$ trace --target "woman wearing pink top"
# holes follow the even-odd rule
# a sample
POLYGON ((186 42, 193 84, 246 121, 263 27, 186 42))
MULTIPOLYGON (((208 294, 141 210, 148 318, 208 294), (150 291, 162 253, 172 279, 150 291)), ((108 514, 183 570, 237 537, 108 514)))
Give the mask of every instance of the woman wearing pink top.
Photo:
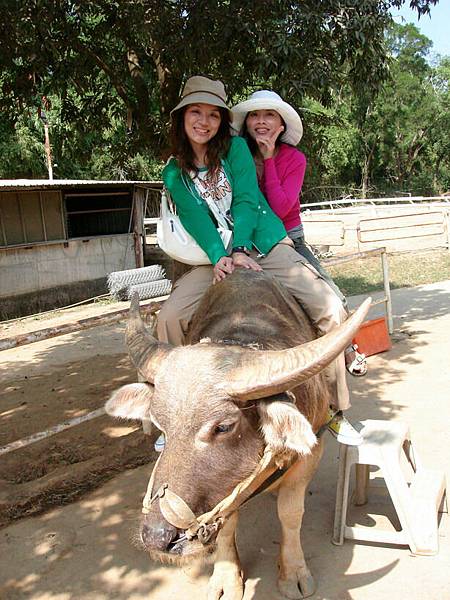
MULTIPOLYGON (((255 161, 260 188, 272 209, 283 222, 288 235, 294 243, 295 248, 328 284, 346 306, 346 298, 306 244, 300 213, 300 194, 306 169, 306 156, 296 148, 303 134, 303 127, 299 114, 275 92, 262 89, 252 94, 249 99, 233 107, 233 129, 246 139, 255 161)), ((356 376, 364 376, 368 370, 364 355, 360 354, 355 346, 350 346, 346 352, 346 365, 349 372, 356 376)))
POLYGON ((287 233, 294 243, 295 248, 318 272, 338 296, 346 308, 347 302, 345 297, 305 242, 305 238, 300 213, 300 196, 307 164, 305 155, 295 147, 300 141, 303 134, 303 127, 300 117, 293 107, 283 101, 279 95, 272 91, 261 90, 252 94, 249 99, 233 107, 233 128, 246 139, 255 161, 260 188, 272 209, 283 222, 287 233))

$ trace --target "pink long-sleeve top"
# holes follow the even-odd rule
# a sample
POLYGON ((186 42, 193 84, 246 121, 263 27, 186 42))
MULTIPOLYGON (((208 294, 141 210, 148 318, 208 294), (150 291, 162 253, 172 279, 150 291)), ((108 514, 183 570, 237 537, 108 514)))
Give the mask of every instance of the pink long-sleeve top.
POLYGON ((264 160, 264 171, 259 183, 260 188, 272 209, 282 221, 287 232, 301 223, 299 195, 302 187, 306 166, 306 158, 304 154, 292 146, 282 143, 275 157, 264 160))

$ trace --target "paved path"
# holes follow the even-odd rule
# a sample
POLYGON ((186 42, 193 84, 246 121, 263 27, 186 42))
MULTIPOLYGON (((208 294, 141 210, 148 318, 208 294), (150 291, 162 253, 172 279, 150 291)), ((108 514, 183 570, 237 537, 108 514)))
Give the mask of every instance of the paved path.
MULTIPOLYGON (((150 467, 142 467, 122 474, 79 502, 18 523, 0 531, 0 599, 5 600, 145 600, 199 600, 205 596, 209 567, 194 565, 184 569, 151 563, 132 543, 137 527, 140 499, 144 492, 150 467)), ((395 331, 393 348, 390 352, 370 357, 368 377, 351 380, 353 404, 350 414, 353 420, 366 418, 404 420, 410 424, 414 445, 426 466, 443 469, 450 480, 450 385, 450 280, 442 283, 393 291, 395 331)), ((378 546, 347 541, 341 548, 330 544, 333 516, 338 446, 328 437, 326 451, 317 475, 310 486, 303 529, 303 544, 308 562, 318 584, 315 600, 445 600, 450 597, 450 518, 443 514, 440 529, 440 553, 433 557, 413 557, 407 548, 378 546)), ((255 499, 243 512, 238 542, 247 579, 245 600, 276 600, 281 598, 276 591, 276 557, 278 549, 279 529, 275 516, 275 499, 271 496, 255 499)), ((367 523, 376 517, 362 515, 367 523)))

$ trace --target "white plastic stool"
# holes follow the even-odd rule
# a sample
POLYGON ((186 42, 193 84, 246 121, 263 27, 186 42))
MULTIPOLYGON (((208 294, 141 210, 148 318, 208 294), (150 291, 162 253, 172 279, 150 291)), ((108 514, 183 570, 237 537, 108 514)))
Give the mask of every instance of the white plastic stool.
POLYGON ((362 422, 363 428, 360 432, 364 440, 360 446, 340 445, 339 456, 339 466, 334 523, 333 544, 343 545, 344 538, 391 544, 408 545, 414 555, 434 555, 439 551, 438 536, 438 511, 446 491, 445 473, 422 468, 412 445, 409 428, 405 423, 376 420, 367 420, 362 422), (386 531, 375 527, 347 526, 346 522, 351 468, 353 464, 356 469, 356 485, 354 499, 355 505, 361 505, 367 502, 370 477, 369 464, 378 466, 384 479, 402 528, 402 531, 386 531), (402 453, 412 467, 413 475, 409 483, 401 466, 402 453))

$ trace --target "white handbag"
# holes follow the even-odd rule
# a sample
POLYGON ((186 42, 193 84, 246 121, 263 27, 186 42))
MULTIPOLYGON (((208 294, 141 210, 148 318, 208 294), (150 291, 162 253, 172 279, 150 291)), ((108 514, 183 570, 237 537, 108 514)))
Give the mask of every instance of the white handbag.
MULTIPOLYGON (((160 217, 157 222, 157 241, 160 248, 169 256, 175 260, 190 265, 199 265, 212 264, 207 255, 190 234, 184 228, 178 216, 175 212, 175 208, 170 199, 168 191, 163 189, 161 196, 161 208, 160 217)), ((217 229, 226 250, 228 250, 232 242, 232 230, 219 227, 217 229)))

